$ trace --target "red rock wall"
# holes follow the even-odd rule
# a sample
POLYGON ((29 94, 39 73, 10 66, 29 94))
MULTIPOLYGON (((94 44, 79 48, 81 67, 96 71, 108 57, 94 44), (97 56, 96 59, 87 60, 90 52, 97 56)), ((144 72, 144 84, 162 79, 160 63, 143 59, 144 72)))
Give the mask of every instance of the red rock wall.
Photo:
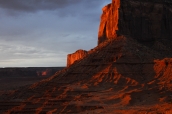
POLYGON ((116 32, 118 29, 118 19, 119 13, 118 15, 118 10, 120 6, 120 0, 112 0, 112 4, 109 4, 102 9, 103 13, 101 17, 100 28, 99 26, 98 40, 98 44, 99 44, 104 41, 108 39, 111 39, 116 37, 117 36, 116 32))
POLYGON ((167 46, 172 48, 171 44, 172 42, 172 32, 171 34, 172 28, 172 2, 169 0, 163 1, 165 0, 112 0, 112 3, 106 6, 102 9, 103 11, 103 15, 102 13, 101 19, 98 36, 98 44, 99 44, 104 41, 109 39, 116 38, 117 34, 119 35, 123 35, 131 37, 146 45, 154 45, 155 42, 160 42, 167 46))
MULTIPOLYGON (((154 47, 156 48, 158 47, 154 44, 163 44, 161 45, 165 47, 164 49, 166 50, 159 49, 157 50, 163 52, 168 53, 169 50, 172 50, 172 32, 171 34, 172 28, 172 2, 168 1, 158 0, 112 0, 112 3, 107 5, 103 8, 102 7, 103 14, 102 12, 101 18, 98 35, 98 44, 99 44, 107 40, 113 39, 117 37, 118 34, 118 36, 123 35, 135 39, 141 43, 146 45, 150 47, 154 47)), ((67 66, 70 66, 75 61, 85 56, 86 52, 82 50, 80 50, 72 54, 68 54, 67 66)))
POLYGON ((70 54, 68 54, 67 59, 67 67, 68 67, 72 64, 77 60, 81 59, 85 56, 87 55, 87 51, 83 50, 78 50, 74 53, 70 54))

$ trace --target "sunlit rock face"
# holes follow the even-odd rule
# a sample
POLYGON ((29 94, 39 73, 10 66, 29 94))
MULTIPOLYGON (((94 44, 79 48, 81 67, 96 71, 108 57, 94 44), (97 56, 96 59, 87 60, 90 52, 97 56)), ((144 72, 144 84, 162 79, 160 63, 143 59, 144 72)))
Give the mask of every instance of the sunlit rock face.
POLYGON ((116 38, 117 34, 120 35, 125 35, 133 38, 143 43, 150 43, 150 42, 154 43, 155 41, 159 41, 166 44, 166 43, 171 42, 172 37, 172 33, 169 31, 172 31, 172 1, 168 0, 112 0, 112 4, 106 5, 103 9, 103 13, 101 17, 101 20, 99 29, 98 40, 98 44, 99 44, 107 39, 116 38))
POLYGON ((98 44, 99 44, 108 39, 111 39, 116 37, 117 36, 116 32, 118 29, 118 19, 119 13, 118 15, 119 11, 118 10, 120 6, 120 0, 112 0, 112 2, 113 3, 109 4, 102 9, 103 13, 101 17, 100 25, 99 29, 98 38, 98 44))
MULTIPOLYGON (((98 44, 99 44, 107 40, 110 40, 114 39, 118 36, 123 35, 127 37, 130 37, 150 47, 167 55, 168 55, 171 50, 172 46, 171 47, 172 35, 172 0, 119 0, 112 0, 112 3, 109 4, 102 8, 103 14, 102 12, 101 18, 98 35, 98 44)), ((69 66, 75 61, 82 58, 86 53, 86 51, 78 51, 77 53, 71 54, 68 55, 67 66, 69 66)))
POLYGON ((75 62, 77 60, 81 59, 87 55, 87 51, 83 50, 79 49, 81 50, 77 50, 75 53, 69 54, 68 53, 67 60, 67 66, 69 66, 75 62))

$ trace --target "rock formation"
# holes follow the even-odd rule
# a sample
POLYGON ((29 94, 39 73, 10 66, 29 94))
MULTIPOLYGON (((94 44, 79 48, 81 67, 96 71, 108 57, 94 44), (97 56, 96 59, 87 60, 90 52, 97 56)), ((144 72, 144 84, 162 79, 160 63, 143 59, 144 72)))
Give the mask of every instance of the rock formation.
MULTIPOLYGON (((40 76, 53 76, 51 75, 55 74, 54 70, 50 69, 46 69, 43 71, 37 71, 37 75, 40 76)), ((57 72, 57 71, 56 70, 56 72, 57 72)))
POLYGON ((87 51, 83 50, 79 49, 81 50, 77 50, 75 53, 69 54, 68 53, 67 60, 67 67, 68 67, 76 61, 80 59, 81 59, 87 55, 87 51))
POLYGON ((102 43, 92 50, 89 51, 89 55, 67 68, 59 72, 53 76, 48 79, 34 84, 27 87, 21 88, 11 93, 0 96, 0 113, 19 113, 21 114, 26 113, 30 114, 41 113, 53 113, 57 114, 62 113, 72 113, 76 114, 78 113, 113 114, 117 113, 122 114, 143 114, 147 113, 154 114, 162 114, 166 112, 171 114, 172 100, 171 96, 172 94, 172 63, 172 59, 168 58, 162 59, 160 53, 155 51, 148 47, 144 46, 140 44, 136 41, 132 39, 120 36, 115 39, 102 43))
POLYGON ((35 113, 53 113, 57 114, 61 113, 88 114, 94 113, 99 114, 156 114, 172 114, 172 58, 167 58, 166 56, 156 49, 143 45, 143 42, 155 42, 157 45, 166 49, 163 41, 167 39, 170 43, 170 34, 171 26, 167 23, 171 23, 171 18, 170 5, 160 1, 158 2, 153 2, 153 0, 128 0, 113 0, 112 3, 103 8, 104 14, 103 12, 99 33, 99 45, 87 52, 82 50, 77 51, 73 54, 68 55, 68 67, 60 71, 51 77, 47 79, 29 86, 21 88, 15 91, 0 96, 0 113, 19 113, 21 114, 26 113, 30 114, 35 113), (168 32, 169 34, 161 37, 158 35, 163 35, 168 32), (159 10, 163 5, 163 13, 159 10), (80 58, 79 62, 72 63, 80 58), (156 28, 159 33, 155 34, 156 28), (162 15, 166 15, 168 17, 163 17, 162 15), (143 5, 146 5, 144 10, 143 5), (118 7, 120 2, 120 8, 118 7))
POLYGON ((106 5, 103 9, 103 14, 102 14, 100 26, 98 38, 98 44, 102 42, 107 39, 115 38, 117 34, 120 35, 125 35, 133 38, 143 43, 147 42, 148 43, 152 42, 153 44, 155 41, 159 41, 169 46, 171 45, 172 37, 172 32, 171 34, 172 28, 172 1, 169 0, 112 0, 112 4, 106 5))
POLYGON ((98 40, 98 44, 99 44, 108 39, 111 39, 116 37, 117 36, 116 32, 118 29, 118 20, 119 12, 118 10, 120 6, 120 0, 113 0, 112 4, 109 4, 102 9, 103 13, 101 17, 100 28, 99 26, 98 40))
POLYGON ((172 33, 171 35, 172 27, 172 4, 172 0, 171 2, 164 0, 159 1, 154 0, 148 1, 142 1, 142 2, 134 0, 129 1, 127 0, 122 0, 121 3, 122 6, 121 7, 119 10, 120 14, 119 25, 119 34, 129 35, 130 36, 142 42, 158 41, 166 43, 172 41, 172 33))

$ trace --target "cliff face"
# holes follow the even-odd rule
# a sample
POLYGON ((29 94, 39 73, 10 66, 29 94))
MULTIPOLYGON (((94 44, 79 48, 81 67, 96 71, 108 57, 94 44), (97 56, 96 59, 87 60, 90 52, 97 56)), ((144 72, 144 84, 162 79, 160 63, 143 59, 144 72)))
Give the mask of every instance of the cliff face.
POLYGON ((120 19, 119 17, 119 34, 123 34, 128 35, 140 41, 145 42, 156 41, 160 41, 165 43, 167 42, 171 42, 172 36, 172 34, 169 32, 172 31, 172 10, 171 3, 166 1, 162 2, 161 1, 157 2, 153 2, 149 1, 145 2, 139 2, 135 0, 128 1, 126 0, 122 0, 121 2, 121 6, 119 10, 120 14, 119 12, 120 19))
POLYGON ((99 30, 98 40, 98 44, 108 39, 114 38, 118 35, 116 34, 129 36, 143 43, 146 42, 151 42, 159 41, 164 43, 171 42, 172 37, 172 33, 169 31, 172 31, 172 2, 168 1, 156 0, 143 1, 133 0, 112 0, 112 4, 110 4, 104 7, 99 30))
POLYGON ((79 49, 81 50, 77 50, 75 53, 69 54, 68 53, 67 60, 67 66, 69 66, 75 62, 75 61, 80 59, 84 57, 86 54, 87 56, 87 51, 83 50, 79 49))
POLYGON ((108 39, 111 39, 116 37, 117 36, 116 32, 118 29, 118 14, 119 16, 118 12, 119 14, 118 10, 120 6, 120 0, 113 0, 112 4, 109 4, 102 9, 103 13, 101 17, 100 28, 99 26, 98 40, 98 44, 99 44, 108 39))
MULTIPOLYGON (((101 20, 99 28, 98 37, 98 44, 99 44, 109 39, 113 39, 117 37, 117 36, 124 35, 128 37, 133 37, 131 38, 135 39, 143 44, 147 45, 156 50, 161 52, 165 55, 169 55, 169 51, 171 51, 172 35, 171 30, 172 32, 172 1, 168 0, 136 0, 112 0, 112 3, 107 5, 103 8, 102 9, 103 13, 101 17, 101 20)), ((77 53, 71 54, 68 55, 67 66, 69 66, 75 61, 83 57, 86 53, 86 51, 78 51, 77 53)))

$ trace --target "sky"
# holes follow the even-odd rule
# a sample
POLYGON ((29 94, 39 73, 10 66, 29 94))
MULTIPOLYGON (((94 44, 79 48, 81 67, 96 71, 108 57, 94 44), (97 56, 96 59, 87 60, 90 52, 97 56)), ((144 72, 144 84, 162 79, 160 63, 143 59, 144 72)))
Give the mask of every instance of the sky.
POLYGON ((89 50, 95 47, 97 43, 98 30, 100 22, 100 17, 102 13, 102 8, 107 4, 111 2, 111 0, 0 0, 0 55, 0 67, 49 67, 66 66, 67 55, 74 52, 79 49, 89 50))

